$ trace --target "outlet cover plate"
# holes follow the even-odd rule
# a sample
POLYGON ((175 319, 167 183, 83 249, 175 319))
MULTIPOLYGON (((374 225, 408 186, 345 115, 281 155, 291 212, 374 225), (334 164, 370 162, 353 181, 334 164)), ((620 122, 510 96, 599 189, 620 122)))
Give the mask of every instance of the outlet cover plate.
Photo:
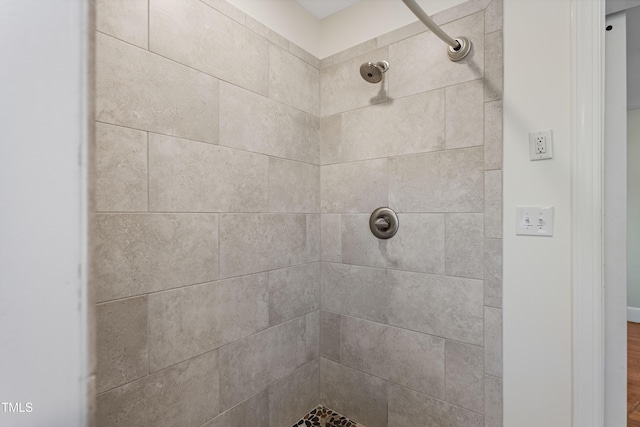
POLYGON ((554 221, 554 210, 553 206, 516 206, 516 234, 519 235, 542 236, 553 237, 554 221))
POLYGON ((541 131, 529 133, 530 157, 531 161, 551 159, 553 156, 553 134, 551 130, 541 131))

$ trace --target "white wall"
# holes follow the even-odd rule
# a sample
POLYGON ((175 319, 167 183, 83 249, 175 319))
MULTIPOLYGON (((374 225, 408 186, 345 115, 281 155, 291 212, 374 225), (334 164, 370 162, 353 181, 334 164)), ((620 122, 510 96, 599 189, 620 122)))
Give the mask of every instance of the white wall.
POLYGON ((627 306, 640 308, 640 263, 637 261, 640 260, 640 109, 628 111, 628 136, 627 156, 628 168, 627 183, 628 197, 627 201, 628 229, 628 240, 627 238, 628 249, 627 256, 629 261, 627 265, 627 306))
POLYGON ((569 0, 542 1, 538 0, 506 1, 504 6, 505 76, 504 101, 504 273, 503 282, 504 368, 504 410, 505 426, 531 427, 548 426, 570 426, 572 417, 572 327, 570 198, 571 50, 571 9, 569 0), (515 206, 520 204, 555 205, 555 234, 552 238, 515 236, 515 206), (545 161, 531 162, 528 157, 528 131, 552 129, 554 133, 554 159, 545 161))
POLYGON ((87 364, 86 267, 86 207, 84 163, 79 161, 86 157, 88 112, 87 29, 89 17, 88 0, 50 2, 24 0, 0 2, 0 128, 2 132, 0 145, 0 402, 19 404, 24 411, 28 402, 32 404, 32 412, 8 413, 0 405, 0 425, 13 427, 46 425, 75 427, 87 425, 87 364))
MULTIPOLYGON (((418 20, 400 0, 363 0, 341 11, 322 20, 317 19, 293 0, 274 0, 266 1, 244 0, 227 0, 232 4, 317 57, 321 59, 416 21, 418 20)), ((431 15, 464 2, 466 0, 417 0, 426 13, 431 15)))

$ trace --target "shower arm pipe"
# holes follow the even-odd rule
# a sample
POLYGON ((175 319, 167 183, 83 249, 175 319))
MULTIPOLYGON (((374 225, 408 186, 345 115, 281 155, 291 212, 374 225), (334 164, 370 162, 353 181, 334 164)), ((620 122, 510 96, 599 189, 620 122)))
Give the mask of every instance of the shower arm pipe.
POLYGON ((458 61, 467 56, 471 49, 471 42, 464 37, 457 38, 455 39, 451 37, 438 26, 424 11, 417 3, 415 0, 402 0, 403 2, 420 21, 439 38, 447 44, 449 45, 449 56, 452 61, 458 61))

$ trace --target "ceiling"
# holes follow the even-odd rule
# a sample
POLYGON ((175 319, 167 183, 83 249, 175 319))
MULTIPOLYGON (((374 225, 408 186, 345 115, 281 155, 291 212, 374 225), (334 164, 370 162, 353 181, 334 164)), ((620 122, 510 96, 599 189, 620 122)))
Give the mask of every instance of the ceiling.
POLYGON ((296 0, 300 5, 306 9, 313 15, 320 20, 354 4, 360 0, 296 0))

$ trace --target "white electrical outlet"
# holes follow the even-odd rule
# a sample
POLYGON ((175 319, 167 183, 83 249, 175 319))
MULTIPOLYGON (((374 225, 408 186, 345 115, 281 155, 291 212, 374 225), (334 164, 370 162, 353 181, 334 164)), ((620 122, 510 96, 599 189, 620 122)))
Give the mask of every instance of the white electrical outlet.
POLYGON ((551 159, 552 157, 553 140, 552 131, 548 129, 548 131, 533 132, 529 133, 530 153, 530 161, 538 160, 551 159))
POLYGON ((519 235, 546 236, 553 236, 554 216, 554 210, 553 206, 516 206, 516 234, 519 235))

